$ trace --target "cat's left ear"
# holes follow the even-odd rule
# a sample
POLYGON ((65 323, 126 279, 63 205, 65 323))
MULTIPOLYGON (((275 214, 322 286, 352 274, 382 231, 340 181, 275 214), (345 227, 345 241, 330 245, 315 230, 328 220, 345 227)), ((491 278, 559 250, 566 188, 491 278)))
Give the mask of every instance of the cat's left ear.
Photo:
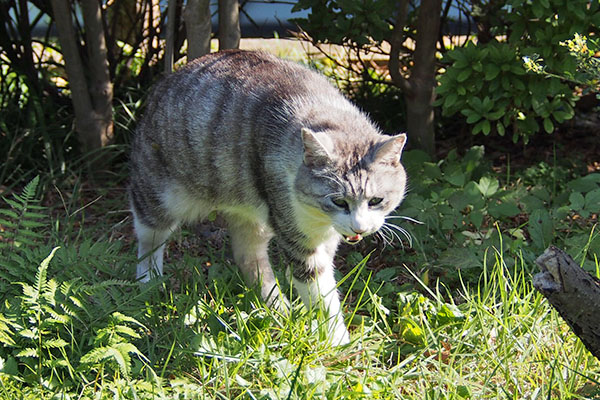
POLYGON ((406 142, 407 137, 406 134, 399 134, 388 139, 381 144, 376 150, 374 160, 375 162, 391 164, 395 166, 400 163, 401 154, 406 142))
POLYGON ((312 166, 322 166, 328 163, 331 159, 333 148, 333 144, 330 138, 325 133, 315 132, 307 128, 302 128, 301 132, 302 142, 303 140, 304 153, 303 160, 305 165, 312 166))

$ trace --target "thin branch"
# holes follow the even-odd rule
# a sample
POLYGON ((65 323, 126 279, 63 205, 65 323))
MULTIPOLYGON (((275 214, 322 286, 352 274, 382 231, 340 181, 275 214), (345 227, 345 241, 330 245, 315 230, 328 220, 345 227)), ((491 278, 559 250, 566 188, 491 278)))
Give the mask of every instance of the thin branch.
POLYGON ((390 75, 394 84, 401 88, 405 93, 409 93, 412 91, 412 87, 409 81, 401 74, 399 59, 400 61, 400 50, 403 46, 404 38, 404 25, 405 27, 408 11, 408 0, 401 0, 398 4, 397 14, 394 26, 389 41, 391 46, 388 64, 390 75))

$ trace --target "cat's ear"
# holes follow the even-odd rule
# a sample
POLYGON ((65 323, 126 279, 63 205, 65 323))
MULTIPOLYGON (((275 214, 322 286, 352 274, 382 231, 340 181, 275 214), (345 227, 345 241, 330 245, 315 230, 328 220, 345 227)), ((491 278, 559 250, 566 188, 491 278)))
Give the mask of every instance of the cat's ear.
POLYGON ((377 148, 375 152, 374 161, 380 163, 385 163, 394 165, 398 165, 400 162, 401 154, 404 147, 407 139, 406 134, 400 134, 390 138, 385 141, 377 148))
POLYGON ((302 128, 301 133, 304 151, 303 158, 304 164, 308 166, 322 166, 328 163, 331 159, 333 148, 333 143, 327 134, 313 131, 307 128, 302 128))

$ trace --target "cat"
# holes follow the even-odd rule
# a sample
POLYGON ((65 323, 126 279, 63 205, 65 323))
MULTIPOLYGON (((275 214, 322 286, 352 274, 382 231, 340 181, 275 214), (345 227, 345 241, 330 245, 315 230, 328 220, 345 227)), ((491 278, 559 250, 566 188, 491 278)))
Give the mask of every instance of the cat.
POLYGON ((248 284, 260 286, 260 293, 268 306, 285 309, 290 305, 276 281, 268 256, 269 243, 273 237, 287 265, 288 275, 306 306, 320 306, 327 316, 328 340, 334 345, 348 344, 350 337, 344 321, 334 274, 334 256, 341 241, 352 244, 381 229, 387 215, 397 207, 404 197, 407 177, 400 159, 407 135, 386 136, 320 74, 305 67, 262 52, 233 50, 209 54, 186 65, 159 82, 149 97, 145 113, 139 124, 132 146, 129 194, 138 246, 137 278, 143 282, 162 274, 165 242, 181 223, 197 221, 216 211, 223 215, 228 225, 234 259, 248 284))

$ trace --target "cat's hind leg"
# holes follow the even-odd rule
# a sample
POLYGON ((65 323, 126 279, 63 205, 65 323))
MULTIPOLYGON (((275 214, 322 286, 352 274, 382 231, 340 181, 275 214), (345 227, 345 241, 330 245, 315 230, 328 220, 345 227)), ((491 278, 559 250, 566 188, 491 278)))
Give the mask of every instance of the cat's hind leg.
POLYGON ((226 217, 230 235, 234 259, 241 271, 247 284, 251 287, 259 286, 262 298, 268 306, 279 311, 287 311, 290 307, 289 302, 280 289, 269 260, 268 251, 268 246, 273 234, 268 226, 260 221, 251 219, 237 214, 227 214, 226 217))

